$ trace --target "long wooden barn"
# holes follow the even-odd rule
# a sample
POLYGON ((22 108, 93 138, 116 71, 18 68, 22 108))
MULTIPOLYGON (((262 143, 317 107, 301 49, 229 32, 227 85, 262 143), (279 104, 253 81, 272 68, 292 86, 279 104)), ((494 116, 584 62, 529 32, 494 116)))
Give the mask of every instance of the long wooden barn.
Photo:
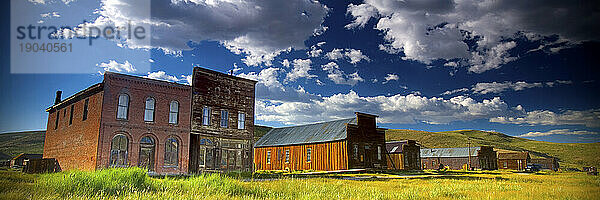
POLYGON ((256 142, 254 147, 254 162, 256 170, 307 170, 326 171, 351 169, 386 168, 385 149, 385 129, 376 127, 376 116, 357 112, 355 118, 345 119, 305 125, 279 128, 272 129, 256 142))

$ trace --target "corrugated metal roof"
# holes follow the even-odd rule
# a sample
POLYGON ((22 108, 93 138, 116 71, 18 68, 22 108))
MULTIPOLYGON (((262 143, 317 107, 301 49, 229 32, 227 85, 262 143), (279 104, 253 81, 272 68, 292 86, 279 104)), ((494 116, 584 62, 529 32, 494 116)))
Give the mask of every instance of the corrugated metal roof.
POLYGON ((289 127, 277 128, 272 129, 262 137, 255 143, 255 147, 275 146, 314 143, 334 141, 346 139, 347 135, 346 128, 346 124, 356 124, 356 118, 352 118, 348 119, 345 119, 319 123, 289 127))
POLYGON ((463 147, 461 148, 441 148, 425 149, 421 149, 420 155, 422 158, 425 157, 468 157, 469 155, 469 148, 470 150, 470 155, 473 156, 477 156, 477 153, 480 149, 480 147, 463 147))

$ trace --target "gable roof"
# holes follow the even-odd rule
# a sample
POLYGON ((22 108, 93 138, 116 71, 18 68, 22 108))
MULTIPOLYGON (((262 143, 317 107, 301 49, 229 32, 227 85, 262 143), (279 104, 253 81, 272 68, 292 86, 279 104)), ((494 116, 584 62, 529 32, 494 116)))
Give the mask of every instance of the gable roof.
POLYGON ((345 119, 297 126, 278 128, 273 128, 257 141, 254 146, 256 147, 279 146, 301 144, 316 143, 333 141, 342 140, 347 138, 347 124, 357 124, 356 118, 348 118, 350 119, 345 119))
POLYGON ((386 142, 386 149, 388 153, 402 153, 405 145, 417 145, 415 140, 403 140, 401 141, 396 141, 386 142))
POLYGON ((470 156, 477 156, 477 152, 482 148, 478 147, 463 147, 461 148, 441 148, 425 149, 421 149, 420 156, 421 157, 468 157, 469 155, 469 148, 470 150, 470 156))

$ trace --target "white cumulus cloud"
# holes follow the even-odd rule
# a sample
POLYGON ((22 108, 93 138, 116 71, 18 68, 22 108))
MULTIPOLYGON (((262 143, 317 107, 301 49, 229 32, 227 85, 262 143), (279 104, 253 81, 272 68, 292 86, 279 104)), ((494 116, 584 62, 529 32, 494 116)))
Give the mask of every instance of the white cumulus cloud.
POLYGON ((104 71, 119 72, 125 72, 129 73, 134 72, 136 71, 135 67, 128 61, 127 60, 123 63, 118 63, 117 61, 113 60, 108 60, 110 61, 106 63, 102 63, 95 65, 98 67, 103 68, 103 71, 99 71, 100 74, 103 74, 104 71))
POLYGON ((552 111, 546 110, 538 110, 527 112, 519 116, 509 117, 503 116, 492 118, 488 121, 493 122, 507 124, 539 125, 580 125, 588 127, 600 127, 600 109, 590 109, 588 110, 568 110, 557 113, 552 111))
POLYGON ((357 84, 358 82, 362 82, 365 80, 359 76, 358 72, 353 73, 349 75, 342 71, 337 64, 338 63, 332 62, 330 62, 326 64, 321 66, 323 70, 328 72, 328 78, 337 84, 344 84, 353 86, 357 84))
POLYGON ((529 132, 525 134, 517 136, 520 137, 536 137, 554 135, 596 135, 599 133, 597 132, 587 131, 579 130, 561 129, 556 129, 545 132, 529 132))

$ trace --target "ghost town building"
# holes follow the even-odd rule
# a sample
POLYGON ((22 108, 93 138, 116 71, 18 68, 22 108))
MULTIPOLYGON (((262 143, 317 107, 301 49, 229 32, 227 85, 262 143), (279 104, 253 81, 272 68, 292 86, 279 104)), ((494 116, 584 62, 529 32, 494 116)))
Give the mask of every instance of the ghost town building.
POLYGON ((559 167, 559 164, 557 159, 552 157, 547 157, 549 158, 534 158, 530 159, 530 164, 538 165, 539 166, 543 169, 555 171, 558 171, 559 167))
POLYGON ((319 170, 324 171, 373 168, 378 169, 387 168, 385 156, 385 130, 376 126, 376 116, 357 112, 355 118, 344 119, 332 121, 289 127, 275 128, 271 130, 258 140, 254 146, 254 161, 256 170, 319 170))
POLYGON ((448 167, 455 170, 462 169, 466 169, 470 166, 471 169, 493 170, 497 169, 496 151, 492 147, 486 146, 479 147, 473 147, 451 148, 443 148, 421 149, 420 158, 421 156, 422 169, 439 169, 440 165, 444 167, 448 167))
MULTIPOLYGON (((63 100, 58 90, 54 105, 47 108, 48 118, 43 157, 56 159, 62 170, 78 169, 83 170, 92 170, 113 167, 139 166, 157 174, 178 174, 196 172, 196 165, 190 165, 195 159, 190 159, 191 147, 197 148, 196 143, 190 142, 190 139, 198 140, 196 136, 192 136, 192 121, 197 120, 194 124, 201 124, 204 118, 196 116, 192 119, 193 107, 209 107, 210 125, 216 120, 222 124, 210 134, 235 137, 240 127, 232 125, 244 121, 250 121, 245 127, 244 136, 254 134, 252 128, 254 99, 254 81, 247 80, 205 69, 194 68, 193 86, 109 72, 105 72, 103 82, 91 86, 63 100), (241 110, 236 107, 226 107, 231 104, 220 106, 213 104, 194 104, 191 97, 201 95, 213 95, 212 91, 198 90, 197 88, 217 87, 236 84, 253 85, 240 94, 235 90, 220 95, 224 102, 241 103, 236 96, 243 94, 245 99, 248 92, 253 99, 242 102, 248 104, 246 110, 241 110), (198 70, 210 75, 208 80, 205 75, 198 75, 198 70), (246 116, 237 114, 245 112, 246 116), (239 120, 240 115, 245 119, 239 120), (232 115, 227 113, 237 113, 232 115)), ((229 144, 218 140, 213 143, 216 149, 229 144)), ((230 170, 234 168, 218 165, 219 169, 230 170)), ((214 160, 221 160, 221 154, 215 154, 214 160)))
POLYGON ((387 165, 388 169, 403 170, 420 170, 421 168, 420 147, 415 140, 403 140, 401 141, 394 141, 386 143, 387 159, 387 165))
POLYGON ((527 164, 529 163, 531 158, 528 152, 524 151, 526 152, 498 152, 498 165, 499 169, 508 169, 517 170, 521 171, 526 169, 527 164))

